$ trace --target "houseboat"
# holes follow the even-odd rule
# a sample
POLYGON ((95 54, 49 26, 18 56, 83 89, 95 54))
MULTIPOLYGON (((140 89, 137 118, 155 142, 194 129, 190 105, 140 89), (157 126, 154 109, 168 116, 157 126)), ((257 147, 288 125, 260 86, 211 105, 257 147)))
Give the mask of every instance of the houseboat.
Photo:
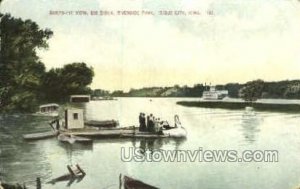
POLYGON ((209 91, 204 91, 202 97, 205 100, 220 100, 228 96, 228 91, 226 90, 218 90, 213 86, 211 86, 209 91))
POLYGON ((54 103, 50 103, 52 104, 48 104, 40 105, 39 107, 39 111, 35 114, 45 116, 50 116, 55 117, 59 115, 59 105, 54 103))

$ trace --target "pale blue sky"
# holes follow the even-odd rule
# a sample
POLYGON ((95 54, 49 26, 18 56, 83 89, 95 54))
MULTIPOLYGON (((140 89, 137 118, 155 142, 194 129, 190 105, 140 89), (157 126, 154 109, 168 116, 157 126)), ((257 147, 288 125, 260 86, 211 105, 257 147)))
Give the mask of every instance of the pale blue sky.
POLYGON ((214 84, 230 82, 243 82, 259 78, 267 80, 299 79, 300 61, 300 27, 299 23, 300 15, 300 3, 296 0, 175 0, 171 1, 167 0, 25 0, 4 0, 1 6, 1 12, 7 12, 16 17, 35 20, 42 28, 50 28, 54 33, 53 38, 49 40, 49 49, 45 51, 39 51, 39 55, 48 68, 61 66, 65 64, 77 61, 83 61, 95 68, 96 75, 92 87, 112 90, 136 88, 147 86, 168 86, 176 84, 184 84, 191 85, 202 82, 210 82, 214 84), (75 11, 80 10, 152 10, 156 16, 113 16, 109 17, 93 16, 49 16, 49 10, 75 11), (159 10, 200 10, 202 13, 207 10, 214 10, 214 16, 205 15, 197 16, 163 16, 157 15, 159 10))

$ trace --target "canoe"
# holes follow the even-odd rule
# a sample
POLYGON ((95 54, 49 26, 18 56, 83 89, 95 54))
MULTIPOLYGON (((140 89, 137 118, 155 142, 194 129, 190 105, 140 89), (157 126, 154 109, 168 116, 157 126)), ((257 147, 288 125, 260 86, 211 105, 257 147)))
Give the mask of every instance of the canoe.
POLYGON ((131 178, 132 177, 124 176, 123 179, 123 183, 124 189, 158 189, 157 187, 147 184, 139 180, 131 178))
POLYGON ((23 139, 28 140, 36 140, 49 138, 53 137, 57 135, 57 133, 53 131, 48 131, 50 132, 45 132, 37 133, 27 134, 23 135, 23 139))
POLYGON ((76 142, 81 143, 88 143, 92 142, 92 139, 87 138, 83 137, 76 136, 74 135, 73 135, 62 134, 58 135, 57 139, 62 142, 67 142, 71 143, 71 144, 76 142))

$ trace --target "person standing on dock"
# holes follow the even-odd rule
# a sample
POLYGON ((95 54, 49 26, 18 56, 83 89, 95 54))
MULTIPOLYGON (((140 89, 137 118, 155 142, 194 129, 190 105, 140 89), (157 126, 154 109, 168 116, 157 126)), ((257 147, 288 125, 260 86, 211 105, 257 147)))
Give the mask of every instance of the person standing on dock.
POLYGON ((58 117, 55 121, 56 121, 56 130, 59 131, 60 130, 60 126, 59 119, 58 117))
POLYGON ((140 113, 139 116, 139 131, 142 131, 142 117, 143 113, 140 113))
POLYGON ((139 120, 140 125, 139 130, 140 131, 146 131, 147 127, 146 129, 146 121, 145 114, 144 113, 140 113, 139 120))
POLYGON ((150 124, 149 119, 150 121, 150 117, 151 116, 147 115, 146 124, 146 131, 149 131, 149 126, 150 124))
POLYGON ((154 132, 155 130, 155 117, 151 114, 150 113, 149 122, 148 131, 150 132, 154 132))
POLYGON ((142 131, 146 131, 147 130, 146 123, 146 118, 144 112, 142 115, 142 131))

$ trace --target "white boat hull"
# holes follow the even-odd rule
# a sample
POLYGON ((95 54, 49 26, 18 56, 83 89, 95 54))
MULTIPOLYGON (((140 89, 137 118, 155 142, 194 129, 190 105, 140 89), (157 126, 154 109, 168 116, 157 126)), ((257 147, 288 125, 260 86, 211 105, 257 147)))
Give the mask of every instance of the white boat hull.
POLYGON ((179 128, 174 128, 166 130, 163 130, 163 134, 173 138, 185 138, 187 135, 187 130, 186 132, 185 128, 181 127, 179 128))

